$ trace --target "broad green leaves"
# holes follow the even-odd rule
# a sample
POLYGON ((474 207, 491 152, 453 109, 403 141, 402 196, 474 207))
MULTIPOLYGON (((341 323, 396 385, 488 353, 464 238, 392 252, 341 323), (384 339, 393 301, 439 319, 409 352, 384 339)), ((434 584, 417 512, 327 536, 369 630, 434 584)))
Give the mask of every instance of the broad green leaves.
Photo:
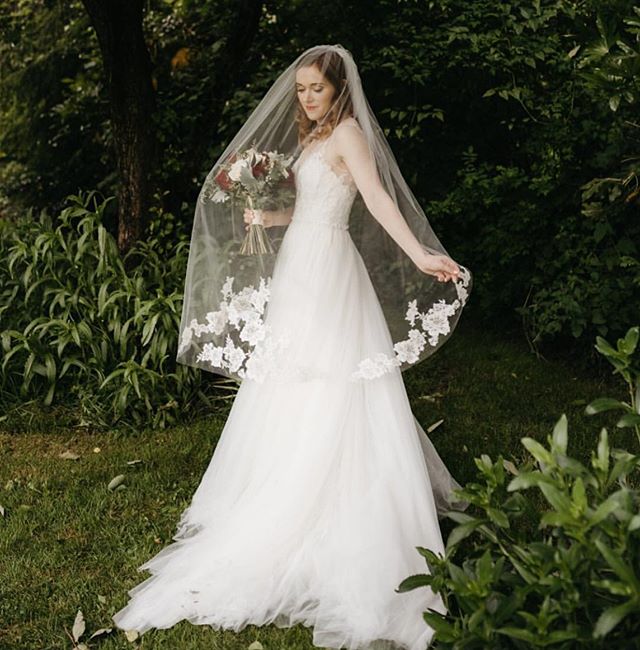
POLYGON ((448 512, 448 517, 456 524, 449 535, 444 558, 422 549, 430 573, 411 577, 403 582, 404 590, 427 586, 440 594, 450 611, 445 616, 433 611, 424 613, 425 621, 434 628, 437 648, 491 648, 497 650, 516 648, 536 648, 626 650, 629 640, 640 638, 640 494, 637 487, 640 476, 640 456, 610 449, 606 429, 602 430, 589 467, 568 455, 569 441, 567 419, 564 413, 557 421, 546 445, 529 437, 521 440, 531 459, 519 467, 500 458, 494 462, 486 455, 476 459, 478 482, 468 483, 458 495, 472 506, 465 512, 448 512))
MULTIPOLYGON (((154 424, 158 428, 176 420, 180 407, 200 398, 200 372, 174 363, 182 301, 181 289, 186 265, 186 250, 183 239, 174 244, 171 237, 149 236, 121 260, 115 241, 102 223, 105 209, 111 199, 98 202, 92 193, 70 197, 55 226, 45 213, 37 221, 27 219, 1 231, 0 251, 8 263, 0 269, 0 315, 5 326, 1 339, 0 385, 5 410, 18 400, 40 399, 46 406, 61 401, 79 407, 83 422, 98 426, 154 424)), ((162 228, 171 226, 172 215, 162 214, 162 228)), ((160 228, 152 223, 152 232, 160 228)))
POLYGON ((640 445, 640 358, 637 353, 637 348, 640 337, 640 326, 634 326, 629 329, 624 337, 618 339, 615 348, 602 337, 597 336, 595 348, 615 367, 614 374, 620 374, 628 386, 630 398, 629 403, 610 398, 599 398, 594 400, 586 407, 585 412, 591 415, 613 410, 620 410, 624 413, 615 426, 622 428, 628 427, 634 429, 640 445))

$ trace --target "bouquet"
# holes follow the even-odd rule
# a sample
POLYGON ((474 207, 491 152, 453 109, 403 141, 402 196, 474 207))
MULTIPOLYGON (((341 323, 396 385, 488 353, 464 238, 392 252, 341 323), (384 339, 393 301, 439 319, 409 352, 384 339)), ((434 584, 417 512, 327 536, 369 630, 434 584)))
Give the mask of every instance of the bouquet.
MULTIPOLYGON (((202 196, 203 201, 210 200, 219 204, 230 200, 238 202, 252 209, 266 209, 291 203, 295 195, 294 176, 290 166, 294 156, 287 158, 276 151, 258 151, 254 145, 240 153, 235 153, 220 165, 216 174, 207 178, 202 196)), ((250 225, 239 252, 248 255, 270 253, 274 252, 261 219, 257 216, 250 225)))

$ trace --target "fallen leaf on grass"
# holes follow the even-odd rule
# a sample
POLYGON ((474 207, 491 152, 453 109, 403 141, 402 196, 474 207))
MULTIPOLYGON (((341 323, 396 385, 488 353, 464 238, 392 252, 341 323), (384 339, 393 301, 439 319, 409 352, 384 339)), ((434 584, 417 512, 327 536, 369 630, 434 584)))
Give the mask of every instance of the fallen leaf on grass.
POLYGON ((128 641, 131 642, 139 638, 139 634, 137 630, 126 630, 125 632, 125 636, 128 641))
POLYGON ((95 632, 90 636, 88 640, 90 640, 96 637, 101 635, 110 633, 111 632, 113 628, 101 628, 95 632))
POLYGON ((126 476, 122 474, 115 477, 110 481, 107 488, 111 491, 118 489, 123 489, 127 486, 123 485, 126 476))
POLYGON ((85 631, 85 622, 83 614, 81 610, 78 610, 74 622, 72 629, 72 634, 74 642, 77 643, 85 631))

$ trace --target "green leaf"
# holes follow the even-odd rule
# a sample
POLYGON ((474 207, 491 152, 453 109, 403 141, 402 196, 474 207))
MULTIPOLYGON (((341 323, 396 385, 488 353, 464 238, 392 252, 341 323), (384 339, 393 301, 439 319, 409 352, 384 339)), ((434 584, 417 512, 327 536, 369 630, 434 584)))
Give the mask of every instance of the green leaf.
POLYGON ((625 408, 625 404, 612 398, 598 398, 586 406, 585 413, 590 415, 616 409, 625 408))
POLYGON ((510 524, 508 517, 504 512, 495 508, 487 508, 487 514, 492 522, 502 528, 509 528, 510 524))
POLYGON ((600 353, 609 358, 615 358, 619 359, 623 356, 615 349, 603 338, 599 336, 596 336, 596 343, 595 347, 600 353))
POLYGON ((631 355, 635 351, 638 341, 640 337, 640 326, 636 326, 629 329, 626 334, 624 338, 620 341, 619 346, 626 354, 631 355))
POLYGON ((499 628, 495 631, 501 634, 530 643, 536 646, 539 646, 539 637, 537 634, 521 628, 507 627, 499 628))
POLYGON ((631 585, 637 595, 640 597, 640 584, 637 579, 632 568, 625 563, 620 554, 611 549, 600 539, 596 539, 594 543, 608 564, 618 576, 621 579, 631 585))
POLYGON ((507 487, 508 492, 529 488, 533 486, 537 486, 541 483, 548 480, 543 474, 536 470, 532 472, 521 472, 514 478, 510 482, 507 487))
POLYGON ((601 431, 597 448, 597 465, 605 474, 609 469, 609 459, 610 451, 609 453, 608 435, 607 431, 604 427, 601 431))
POLYGON ((634 413, 627 413, 621 417, 615 425, 619 428, 623 428, 632 427, 640 425, 640 414, 634 413))
POLYGON ((490 551, 487 549, 478 560, 476 565, 477 569, 477 577, 482 584, 486 584, 490 583, 493 575, 493 565, 490 551))
POLYGON ((566 454, 567 449, 568 435, 567 431, 568 427, 566 414, 563 413, 554 426, 552 437, 552 441, 558 452, 566 454))
POLYGON ((403 579, 396 589, 397 592, 402 593, 421 587, 429 586, 434 578, 428 574, 415 574, 407 577, 408 578, 403 579))
POLYGON ((56 383, 54 383, 50 385, 46 395, 43 401, 44 405, 48 406, 52 404, 53 399, 56 387, 56 383))
POLYGON ((151 317, 151 319, 147 320, 143 328, 142 338, 141 345, 146 345, 151 339, 154 333, 157 322, 161 315, 161 312, 158 312, 151 317))
POLYGON ((608 634, 629 614, 640 609, 640 604, 635 600, 630 600, 625 603, 609 608, 602 612, 596 623, 593 634, 595 638, 603 638, 608 634))
POLYGON ((553 458, 550 452, 546 449, 537 441, 531 438, 525 437, 521 441, 525 447, 538 462, 547 465, 553 465, 553 458))
POLYGON ((560 512, 568 513, 570 510, 571 502, 567 495, 562 492, 550 483, 541 483, 539 487, 547 500, 553 508, 560 512))
POLYGON ((580 513, 582 513, 586 510, 587 504, 586 492, 585 488, 584 483, 581 477, 578 477, 573 484, 571 497, 574 504, 580 513))
POLYGON ((446 545, 447 550, 460 543, 464 539, 473 533, 483 522, 479 519, 474 521, 459 525, 454 528, 449 535, 446 545))
POLYGON ((623 505, 622 501, 626 494, 626 490, 618 490, 617 492, 613 493, 604 501, 600 504, 590 518, 589 525, 590 527, 598 524, 611 514, 617 511, 623 505))
POLYGON ((444 513, 446 517, 456 522, 461 524, 468 523, 474 521, 481 521, 463 512, 452 510, 444 513))
POLYGON ((549 646, 557 644, 565 641, 574 640, 578 638, 578 632, 575 630, 557 630, 546 634, 544 640, 544 645, 549 646))
POLYGON ((595 587, 603 589, 614 595, 619 596, 629 597, 633 595, 632 590, 628 584, 619 581, 607 580, 592 580, 591 584, 595 587))
POLYGON ((454 641, 457 637, 455 628, 441 613, 434 611, 423 612, 423 618, 428 625, 435 630, 437 637, 440 641, 447 642, 454 641))
POLYGON ((575 525, 576 521, 572 514, 554 511, 550 511, 541 516, 540 523, 540 527, 550 526, 555 527, 569 527, 575 525))

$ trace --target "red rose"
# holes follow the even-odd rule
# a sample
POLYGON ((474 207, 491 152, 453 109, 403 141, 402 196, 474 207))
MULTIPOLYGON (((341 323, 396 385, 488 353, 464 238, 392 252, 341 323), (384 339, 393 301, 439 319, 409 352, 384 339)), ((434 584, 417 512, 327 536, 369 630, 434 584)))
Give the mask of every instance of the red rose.
POLYGON ((268 167, 264 161, 262 161, 252 166, 252 173, 255 178, 258 178, 262 176, 265 176, 267 171, 268 167))
POLYGON ((226 170, 223 169, 216 175, 214 179, 217 185, 223 190, 227 190, 232 186, 232 182, 226 170))

